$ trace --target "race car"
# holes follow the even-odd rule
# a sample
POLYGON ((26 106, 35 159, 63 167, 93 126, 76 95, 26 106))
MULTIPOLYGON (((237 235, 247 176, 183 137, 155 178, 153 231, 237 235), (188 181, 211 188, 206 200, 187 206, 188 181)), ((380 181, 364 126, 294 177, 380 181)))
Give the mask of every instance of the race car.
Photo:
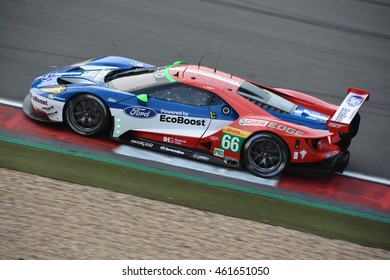
POLYGON ((358 110, 369 97, 370 93, 364 90, 349 88, 346 97, 339 107, 295 90, 273 88, 204 66, 177 61, 170 65, 160 67, 123 57, 107 56, 86 61, 54 70, 35 79, 24 101, 23 108, 27 115, 35 120, 49 122, 66 122, 74 132, 84 136, 93 136, 108 132, 112 139, 146 148, 239 169, 243 168, 258 176, 267 178, 279 175, 288 165, 296 168, 343 172, 348 163, 349 157, 348 147, 358 131, 360 120, 358 110))

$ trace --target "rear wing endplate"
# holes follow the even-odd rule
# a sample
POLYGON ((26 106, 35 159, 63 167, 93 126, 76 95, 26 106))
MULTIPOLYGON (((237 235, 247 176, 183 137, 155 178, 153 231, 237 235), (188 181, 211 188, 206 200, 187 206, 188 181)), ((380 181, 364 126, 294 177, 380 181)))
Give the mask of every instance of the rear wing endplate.
POLYGON ((362 90, 353 88, 349 88, 347 96, 341 104, 336 112, 333 117, 328 120, 326 124, 330 132, 337 132, 348 133, 350 124, 364 102, 369 100, 370 92, 362 90))

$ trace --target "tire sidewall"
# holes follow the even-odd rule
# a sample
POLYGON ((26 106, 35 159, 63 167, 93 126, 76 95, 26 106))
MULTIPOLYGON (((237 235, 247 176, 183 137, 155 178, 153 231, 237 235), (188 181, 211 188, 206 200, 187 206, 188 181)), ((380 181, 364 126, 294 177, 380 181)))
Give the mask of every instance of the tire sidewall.
POLYGON ((278 175, 286 168, 289 163, 290 159, 290 155, 288 147, 284 141, 278 136, 274 134, 270 133, 260 133, 254 135, 250 138, 248 140, 244 145, 242 156, 243 160, 243 164, 248 171, 257 176, 268 178, 273 177, 278 175), (252 164, 249 158, 250 157, 249 153, 253 145, 254 145, 260 140, 268 140, 272 141, 279 146, 281 153, 281 161, 277 168, 269 172, 263 172, 252 165, 252 164))
POLYGON ((99 98, 94 95, 90 94, 82 94, 75 96, 69 101, 65 107, 65 118, 68 125, 72 130, 78 134, 85 136, 95 136, 105 132, 109 124, 109 120, 110 116, 109 110, 103 101, 99 98), (100 106, 103 113, 102 119, 98 125, 92 129, 83 129, 73 122, 71 115, 74 108, 81 100, 91 100, 100 106))

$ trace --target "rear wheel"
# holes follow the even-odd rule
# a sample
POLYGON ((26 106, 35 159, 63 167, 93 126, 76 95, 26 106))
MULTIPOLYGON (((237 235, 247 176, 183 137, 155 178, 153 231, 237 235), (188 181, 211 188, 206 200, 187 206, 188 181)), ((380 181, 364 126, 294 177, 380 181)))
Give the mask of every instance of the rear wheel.
POLYGON ((77 96, 70 100, 65 112, 68 125, 70 126, 72 130, 81 135, 88 136, 94 136, 99 134, 105 131, 108 126, 109 122, 109 112, 107 108, 104 103, 100 99, 93 95, 89 94, 83 94, 77 96))
POLYGON ((275 176, 281 173, 289 162, 289 151, 287 145, 277 135, 266 133, 261 133, 253 136, 245 143, 243 154, 243 163, 248 170, 255 175, 267 178, 275 176))

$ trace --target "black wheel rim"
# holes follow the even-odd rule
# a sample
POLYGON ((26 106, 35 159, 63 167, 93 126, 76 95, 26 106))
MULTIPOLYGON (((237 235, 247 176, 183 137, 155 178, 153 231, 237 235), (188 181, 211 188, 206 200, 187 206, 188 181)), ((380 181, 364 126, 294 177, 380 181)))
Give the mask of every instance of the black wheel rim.
POLYGON ((70 112, 70 119, 73 125, 82 131, 91 131, 98 127, 101 123, 103 118, 104 113, 102 108, 96 101, 88 99, 84 99, 79 101, 75 104, 70 112))
POLYGON ((248 158, 250 163, 253 168, 259 171, 263 174, 272 172, 279 168, 282 162, 282 150, 280 146, 275 141, 268 139, 259 139, 250 146, 248 153, 249 157, 248 158))

